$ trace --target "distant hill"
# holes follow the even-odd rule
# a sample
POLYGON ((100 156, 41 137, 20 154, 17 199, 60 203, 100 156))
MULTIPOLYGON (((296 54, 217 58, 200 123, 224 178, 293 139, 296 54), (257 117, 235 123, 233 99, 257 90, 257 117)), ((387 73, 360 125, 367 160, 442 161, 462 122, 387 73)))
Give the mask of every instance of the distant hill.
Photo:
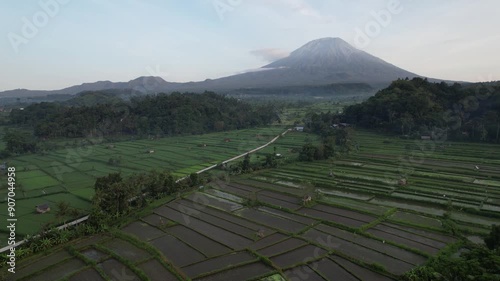
POLYGON ((176 85, 181 83, 171 83, 167 82, 160 77, 154 77, 150 76, 148 77, 140 77, 128 82, 122 82, 100 81, 92 83, 87 83, 58 90, 35 90, 19 89, 0 92, 0 97, 35 97, 60 94, 59 95, 65 94, 74 95, 83 92, 107 90, 127 90, 131 92, 144 93, 161 92, 173 87, 172 85, 176 85))
POLYGON ((382 90, 362 103, 347 107, 344 111, 344 121, 362 127, 382 130, 416 138, 427 136, 444 140, 443 135, 452 140, 485 141, 500 143, 500 86, 498 82, 462 85, 457 83, 451 85, 444 83, 432 83, 423 79, 415 78, 411 80, 396 80, 388 87, 382 90))
MULTIPOLYGON (((68 94, 73 95, 81 92, 111 89, 122 90, 127 89, 137 93, 157 93, 162 92, 169 93, 174 91, 187 92, 202 92, 206 91, 231 92, 243 89, 264 89, 280 91, 283 87, 299 87, 320 86, 336 84, 342 84, 347 88, 351 83, 354 89, 360 84, 366 84, 378 89, 385 87, 398 78, 409 78, 420 77, 417 74, 404 70, 385 61, 355 48, 340 38, 322 38, 310 42, 294 51, 287 57, 264 66, 258 70, 216 79, 209 79, 198 82, 178 83, 168 82, 159 77, 142 77, 126 82, 101 81, 74 86, 59 90, 49 91, 44 91, 20 89, 0 92, 0 97, 31 97, 58 94, 68 94)), ((433 78, 428 81, 441 81, 433 78)))

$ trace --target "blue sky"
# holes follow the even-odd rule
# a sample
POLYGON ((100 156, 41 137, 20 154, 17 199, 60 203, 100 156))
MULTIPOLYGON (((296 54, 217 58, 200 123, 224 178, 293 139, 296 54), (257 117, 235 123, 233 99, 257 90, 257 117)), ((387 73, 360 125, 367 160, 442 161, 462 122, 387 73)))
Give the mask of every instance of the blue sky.
POLYGON ((461 0, 399 0, 208 0, 31 0, 15 1, 0 1, 0 77, 0 90, 20 88, 37 89, 58 89, 77 84, 102 80, 127 81, 140 76, 157 75, 168 81, 195 81, 226 76, 259 67, 290 52, 311 40, 324 37, 340 37, 357 47, 400 67, 425 76, 445 79, 468 81, 500 80, 500 47, 499 18, 500 0, 469 1, 461 0), (360 32, 366 35, 365 40, 360 40, 360 32), (37 31, 29 30, 29 24, 37 31))

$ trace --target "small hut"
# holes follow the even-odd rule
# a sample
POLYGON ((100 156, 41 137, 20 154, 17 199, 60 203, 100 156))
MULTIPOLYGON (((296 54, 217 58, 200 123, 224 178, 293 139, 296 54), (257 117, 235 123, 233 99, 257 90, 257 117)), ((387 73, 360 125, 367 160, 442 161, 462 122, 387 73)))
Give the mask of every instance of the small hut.
POLYGON ((402 186, 406 186, 407 184, 407 179, 405 178, 401 178, 400 180, 399 178, 398 185, 402 186))
POLYGON ((312 197, 311 196, 306 194, 306 196, 305 194, 302 200, 304 205, 310 203, 312 201, 312 197))
POLYGON ((45 204, 39 205, 36 206, 36 212, 40 214, 42 214, 50 211, 50 207, 46 202, 45 204))

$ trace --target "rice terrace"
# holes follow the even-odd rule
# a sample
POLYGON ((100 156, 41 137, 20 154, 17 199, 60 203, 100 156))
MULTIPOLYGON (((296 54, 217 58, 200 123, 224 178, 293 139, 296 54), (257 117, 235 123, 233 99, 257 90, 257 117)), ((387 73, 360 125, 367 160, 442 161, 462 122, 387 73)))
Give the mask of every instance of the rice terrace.
MULTIPOLYGON (((70 245, 60 246, 22 261, 19 265, 20 273, 17 280, 144 280, 339 280, 397 280, 397 277, 424 263, 430 256, 454 254, 466 243, 488 233, 490 225, 497 221, 498 217, 482 215, 481 210, 493 214, 498 212, 500 205, 499 177, 500 173, 499 152, 494 146, 448 142, 435 146, 444 148, 421 152, 421 160, 416 163, 404 186, 397 183, 402 155, 409 154, 408 145, 422 144, 429 148, 433 147, 431 141, 402 140, 394 137, 386 137, 366 131, 358 131, 359 151, 348 157, 337 160, 291 163, 278 168, 213 181, 204 186, 149 207, 149 211, 143 212, 135 219, 127 219, 116 229, 78 240, 70 245), (311 202, 304 202, 304 196, 312 196, 311 202)), ((302 144, 308 133, 292 132, 277 139, 275 151, 294 157, 292 150, 302 144)), ((266 154, 263 150, 255 153, 254 158, 266 154)), ((196 142, 191 147, 198 147, 196 142)))
POLYGON ((2 65, 0 84, 0 281, 492 281, 500 281, 500 39, 498 35, 500 0, 416 1, 392 0, 364 1, 299 0, 261 1, 208 0, 174 1, 148 0, 112 1, 27 0, 0 1, 2 65))
MULTIPOLYGON (((109 143, 57 150, 43 155, 25 155, 11 160, 9 164, 17 168, 17 216, 23 220, 18 223, 18 235, 31 235, 37 232, 45 223, 54 222, 62 222, 75 218, 71 217, 56 218, 53 214, 48 213, 41 216, 33 212, 35 206, 49 202, 54 207, 58 201, 69 202, 73 207, 78 209, 82 214, 89 211, 94 190, 93 186, 97 177, 104 176, 110 173, 117 172, 128 175, 138 171, 147 171, 160 167, 167 167, 176 177, 183 177, 267 143, 273 138, 283 132, 283 128, 268 127, 259 129, 245 130, 235 132, 208 134, 201 138, 183 137, 163 139, 153 139, 137 141, 124 141, 117 144, 109 143), (119 162, 110 164, 114 160, 119 162)), ((1 189, 1 194, 5 201, 8 189, 1 189)), ((5 241, 6 233, 2 230, 4 237, 1 241, 5 241)), ((7 214, 3 212, 2 217, 7 218, 7 214)))

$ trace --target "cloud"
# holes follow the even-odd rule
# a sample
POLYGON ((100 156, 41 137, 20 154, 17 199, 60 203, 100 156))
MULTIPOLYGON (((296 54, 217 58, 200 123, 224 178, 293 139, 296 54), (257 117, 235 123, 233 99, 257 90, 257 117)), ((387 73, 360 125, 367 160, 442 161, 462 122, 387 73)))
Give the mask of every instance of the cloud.
POLYGON ((266 48, 264 49, 259 49, 250 51, 251 54, 260 58, 268 62, 273 62, 280 59, 288 56, 289 55, 289 51, 283 49, 273 48, 266 48))
POLYGON ((313 18, 321 23, 330 23, 334 20, 332 16, 327 16, 323 15, 320 11, 312 7, 310 4, 303 0, 281 0, 280 2, 287 6, 302 16, 307 17, 313 18))
POLYGON ((274 69, 275 68, 256 68, 252 69, 247 69, 242 71, 238 71, 232 74, 233 75, 243 74, 248 73, 260 72, 267 71, 274 69))

